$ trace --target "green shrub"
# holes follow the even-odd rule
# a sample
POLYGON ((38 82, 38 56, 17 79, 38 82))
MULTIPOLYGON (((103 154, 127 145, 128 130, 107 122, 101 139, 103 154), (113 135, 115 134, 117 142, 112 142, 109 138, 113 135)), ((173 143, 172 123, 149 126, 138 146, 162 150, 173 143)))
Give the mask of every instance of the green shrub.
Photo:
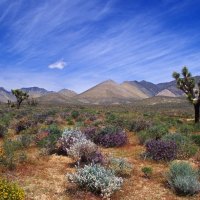
POLYGON ((62 136, 62 132, 58 127, 57 125, 53 124, 51 125, 45 130, 47 133, 46 137, 43 138, 37 142, 37 145, 42 148, 46 148, 49 153, 49 154, 54 153, 57 151, 57 145, 58 139, 62 136))
POLYGON ((38 133, 39 129, 39 128, 36 124, 35 126, 25 129, 27 130, 23 130, 19 133, 21 134, 26 135, 34 135, 38 133))
POLYGON ((117 118, 115 114, 111 113, 107 114, 106 115, 106 121, 107 123, 111 123, 115 121, 117 118))
POLYGON ((194 130, 194 126, 192 125, 193 126, 186 124, 184 124, 180 126, 178 130, 179 130, 179 132, 185 135, 187 135, 191 134, 194 130))
POLYGON ((193 127, 195 132, 199 132, 200 130, 200 124, 198 123, 194 124, 193 127))
POLYGON ((7 125, 8 127, 10 123, 15 114, 16 113, 7 112, 6 113, 5 112, 1 118, 0 116, 0 122, 2 125, 7 127, 7 125))
POLYGON ((140 170, 145 174, 143 175, 147 178, 150 178, 152 176, 153 170, 151 167, 144 167, 140 170))
POLYGON ((158 124, 160 125, 155 125, 149 128, 148 131, 151 136, 151 139, 155 138, 160 139, 160 138, 168 133, 168 127, 162 124, 158 124))
POLYGON ((122 158, 110 158, 108 162, 108 167, 113 170, 115 171, 116 175, 125 177, 126 176, 130 176, 133 169, 133 167, 126 159, 122 158))
POLYGON ((92 192, 99 194, 105 198, 110 198, 110 197, 115 191, 120 189, 122 185, 123 181, 123 179, 119 177, 116 177, 113 171, 107 169, 102 166, 98 165, 85 165, 85 167, 83 168, 78 168, 76 173, 67 175, 69 181, 78 185, 79 187, 88 189, 92 192))
POLYGON ((21 145, 22 148, 28 148, 33 140, 33 137, 30 135, 23 135, 19 137, 18 140, 21 145))
POLYGON ((181 159, 190 158, 190 157, 195 155, 198 150, 198 147, 194 144, 193 143, 189 137, 188 139, 188 137, 178 133, 174 133, 176 134, 170 134, 163 136, 163 138, 161 139, 168 141, 174 141, 176 144, 178 148, 177 157, 177 158, 181 159))
POLYGON ((78 111, 75 110, 71 112, 71 115, 73 119, 79 118, 77 117, 80 115, 78 111))
POLYGON ((155 125, 151 127, 147 130, 141 131, 137 133, 137 134, 140 144, 144 144, 147 140, 154 139, 160 139, 160 138, 168 133, 168 128, 166 126, 160 125, 155 125))
POLYGON ((20 146, 18 142, 10 140, 11 139, 6 139, 5 141, 4 139, 1 149, 2 153, 0 157, 0 161, 1 161, 0 163, 2 164, 9 169, 12 170, 15 168, 16 164, 16 158, 15 154, 16 150, 20 148, 20 146))
POLYGON ((17 184, 9 182, 6 180, 0 179, 0 200, 24 200, 25 198, 25 194, 24 190, 17 185, 17 184))
POLYGON ((185 162, 173 162, 170 167, 170 169, 168 173, 167 174, 167 180, 170 186, 177 194, 184 195, 192 195, 199 192, 200 191, 200 187, 198 171, 193 169, 189 163, 185 162))
POLYGON ((4 137, 7 131, 6 127, 0 124, 0 138, 4 137))
POLYGON ((53 124, 51 125, 46 129, 50 132, 50 134, 58 135, 59 137, 62 133, 62 132, 56 124, 53 124))
POLYGON ((74 125, 74 121, 71 119, 70 118, 67 122, 68 125, 74 125))
POLYGON ((145 142, 151 138, 148 132, 146 131, 141 131, 138 133, 137 134, 139 141, 140 144, 144 144, 145 142))
POLYGON ((194 134, 190 136, 192 141, 199 146, 200 146, 200 135, 194 134))
POLYGON ((137 132, 149 129, 152 125, 153 127, 153 123, 150 121, 148 121, 143 119, 139 119, 134 121, 133 121, 129 123, 129 128, 128 126, 129 131, 133 131, 137 132))

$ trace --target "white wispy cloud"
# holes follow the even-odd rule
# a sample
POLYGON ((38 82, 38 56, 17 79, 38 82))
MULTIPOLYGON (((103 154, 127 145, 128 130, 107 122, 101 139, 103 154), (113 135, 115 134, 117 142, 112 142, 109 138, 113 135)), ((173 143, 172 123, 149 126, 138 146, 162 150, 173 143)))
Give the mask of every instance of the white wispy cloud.
MULTIPOLYGON (((115 8, 115 3, 121 2, 117 0, 110 0, 104 1, 98 0, 94 1, 74 0, 75 1, 61 0, 56 4, 54 0, 42 1, 35 3, 37 1, 31 1, 30 6, 25 9, 22 6, 27 5, 25 0, 20 0, 4 8, 0 18, 5 26, 9 20, 8 31, 0 42, 0 54, 7 52, 7 55, 12 56, 7 67, 8 60, 1 59, 0 66, 1 73, 1 65, 6 75, 11 73, 14 67, 19 71, 26 73, 28 78, 34 72, 35 81, 39 80, 37 76, 46 80, 46 84, 48 87, 48 81, 53 80, 56 84, 55 88, 68 87, 80 92, 97 83, 109 78, 114 79, 119 82, 126 80, 140 80, 145 79, 149 81, 156 82, 167 81, 171 79, 171 73, 175 70, 180 70, 183 65, 188 65, 192 72, 198 72, 198 66, 200 62, 200 57, 198 45, 199 41, 199 32, 191 28, 179 29, 181 24, 174 25, 170 28, 166 26, 165 20, 179 13, 185 12, 190 1, 185 0, 184 3, 178 1, 166 0, 161 1, 160 7, 153 6, 147 10, 139 11, 137 4, 141 1, 134 1, 133 5, 137 5, 129 10, 124 10, 120 7, 115 8), (66 69, 62 70, 48 70, 47 66, 51 69, 66 69), (13 15, 12 8, 17 8, 13 15), (62 60, 55 61, 59 58, 64 58, 62 60), (69 62, 71 67, 66 67, 69 62), (46 79, 47 72, 49 79, 46 79), (59 81, 55 79, 55 75, 59 81)), ((29 83, 27 79, 20 77, 21 84, 29 83)), ((7 86, 6 80, 0 84, 7 86)), ((16 80, 13 73, 13 80, 16 80)), ((14 81, 9 83, 14 85, 14 81)), ((41 82, 41 86, 45 83, 41 82)))
POLYGON ((68 64, 63 60, 58 60, 60 61, 57 61, 49 65, 48 64, 48 68, 53 69, 64 69, 64 66, 65 68, 68 64))

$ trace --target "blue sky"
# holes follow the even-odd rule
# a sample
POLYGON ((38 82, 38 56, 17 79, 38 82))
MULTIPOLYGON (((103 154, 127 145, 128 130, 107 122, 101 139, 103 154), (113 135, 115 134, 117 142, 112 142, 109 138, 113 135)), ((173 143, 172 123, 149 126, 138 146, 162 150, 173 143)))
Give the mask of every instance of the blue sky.
POLYGON ((112 79, 120 83, 126 80, 145 80, 157 83, 172 80, 171 75, 174 70, 178 71, 186 64, 195 76, 200 74, 200 0, 86 0, 21 0, 0 0, 0 85, 6 89, 36 86, 45 88, 49 90, 58 90, 66 88, 81 92, 96 84, 108 79, 112 79))

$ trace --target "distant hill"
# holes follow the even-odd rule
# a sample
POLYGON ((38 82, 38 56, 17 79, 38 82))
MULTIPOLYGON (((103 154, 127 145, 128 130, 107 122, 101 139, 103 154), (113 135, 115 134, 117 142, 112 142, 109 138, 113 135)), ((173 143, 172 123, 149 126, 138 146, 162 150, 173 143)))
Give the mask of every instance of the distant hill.
POLYGON ((174 93, 167 89, 165 89, 161 91, 157 94, 156 95, 156 96, 160 96, 171 97, 176 97, 176 95, 174 93))
POLYGON ((128 103, 132 101, 130 100, 136 99, 147 98, 148 96, 137 88, 127 83, 119 84, 115 82, 112 80, 108 80, 99 84, 80 94, 74 97, 79 101, 85 103, 92 103, 97 104, 108 103, 115 104, 124 103, 128 103))
POLYGON ((76 96, 77 94, 77 93, 71 90, 65 89, 63 89, 58 92, 58 93, 70 98, 76 96))
POLYGON ((158 92, 159 91, 156 85, 152 83, 144 81, 139 82, 137 81, 125 81, 128 83, 136 87, 146 94, 147 96, 152 97, 150 96, 155 96, 158 92))
POLYGON ((62 103, 60 104, 69 103, 76 103, 72 101, 70 97, 67 97, 67 96, 60 93, 54 92, 47 94, 42 96, 36 99, 41 103, 58 103, 56 104, 62 103))
POLYGON ((138 82, 139 86, 140 85, 150 92, 152 96, 154 96, 160 91, 156 84, 149 82, 143 80, 143 81, 138 82))
MULTIPOLYGON (((75 103, 98 104, 124 104, 131 103, 137 100, 141 100, 155 97, 178 97, 183 96, 183 92, 176 87, 176 81, 172 81, 163 83, 155 84, 144 80, 142 81, 125 81, 120 84, 112 80, 107 80, 79 94, 71 90, 63 89, 58 92, 49 91, 43 88, 36 87, 22 88, 21 89, 29 94, 31 98, 37 98, 38 102, 57 103, 72 103, 77 104, 75 103)), ((5 90, 3 87, 0 87, 0 102, 7 102, 8 100, 15 101, 15 98, 10 91, 5 90)), ((200 75, 195 77, 196 82, 200 81, 200 75)))
POLYGON ((124 82, 121 84, 119 85, 126 90, 131 94, 131 98, 136 99, 142 99, 150 97, 151 95, 148 94, 147 90, 144 89, 140 87, 137 86, 139 85, 135 85, 129 82, 124 82))
POLYGON ((14 101, 15 99, 15 97, 11 94, 12 93, 6 90, 2 87, 0 87, 0 102, 4 102, 5 103, 9 101, 7 100, 11 100, 14 101))
POLYGON ((28 88, 21 88, 21 90, 28 93, 31 98, 35 98, 40 97, 47 94, 54 92, 52 91, 47 91, 46 89, 37 87, 30 87, 28 88))

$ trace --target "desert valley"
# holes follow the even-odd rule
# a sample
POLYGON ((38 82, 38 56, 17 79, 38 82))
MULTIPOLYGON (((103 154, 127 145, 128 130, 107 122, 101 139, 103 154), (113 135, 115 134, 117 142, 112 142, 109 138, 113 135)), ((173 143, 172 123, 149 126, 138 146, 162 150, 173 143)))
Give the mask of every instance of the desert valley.
POLYGON ((200 200, 200 38, 200 0, 66 0, 0 0, 0 200, 200 200))

